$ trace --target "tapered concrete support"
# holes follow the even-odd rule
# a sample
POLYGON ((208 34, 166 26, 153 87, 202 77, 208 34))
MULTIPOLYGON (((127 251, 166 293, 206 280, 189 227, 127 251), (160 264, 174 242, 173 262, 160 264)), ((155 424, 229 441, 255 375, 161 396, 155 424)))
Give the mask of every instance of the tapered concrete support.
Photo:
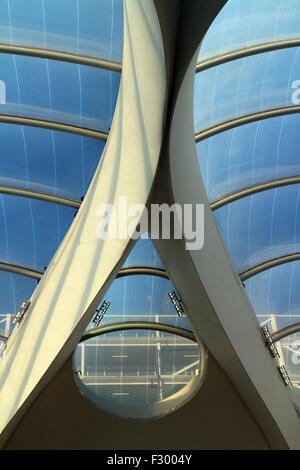
POLYGON ((171 278, 183 302, 191 325, 196 336, 201 337, 211 353, 225 372, 257 421, 272 448, 279 449, 287 448, 300 449, 300 421, 294 405, 280 377, 275 363, 265 346, 255 314, 219 232, 206 193, 201 177, 194 140, 193 117, 195 67, 198 55, 196 51, 174 100, 174 111, 170 120, 168 147, 165 147, 165 162, 158 175, 156 200, 165 200, 168 196, 170 203, 187 204, 204 204, 204 246, 201 250, 187 251, 185 247, 185 237, 181 240, 156 241, 155 244, 171 278), (161 184, 167 173, 170 179, 168 193, 161 184))
POLYGON ((193 86, 198 44, 226 0, 154 0, 163 34, 166 58, 162 51, 160 30, 151 0, 126 0, 125 25, 124 77, 112 130, 103 160, 98 169, 88 194, 72 227, 33 297, 28 317, 10 342, 7 360, 0 377, 4 392, 0 392, 0 419, 3 443, 27 405, 56 372, 78 341, 94 308, 116 274, 128 249, 128 240, 101 243, 94 235, 96 203, 116 201, 118 195, 129 195, 129 202, 143 202, 147 199, 156 167, 161 137, 163 141, 156 189, 148 202, 205 203, 205 241, 203 251, 186 252, 184 240, 163 240, 155 242, 161 258, 185 305, 185 309, 196 337, 201 337, 209 348, 208 378, 193 401, 164 419, 137 426, 134 422, 118 420, 90 406, 88 400, 84 400, 75 385, 70 357, 51 383, 40 393, 9 442, 10 448, 32 448, 32 441, 40 448, 77 447, 84 444, 85 448, 160 448, 173 448, 207 448, 299 448, 299 418, 264 344, 258 322, 218 230, 204 190, 195 149, 192 109, 193 105, 193 86), (173 86, 168 88, 169 100, 165 116, 165 133, 161 133, 165 96, 165 59, 167 74, 173 86), (36 422, 38 430, 33 438, 29 431, 36 422), (99 441, 99 426, 107 430, 99 441), (79 418, 81 429, 75 429, 79 418), (53 422, 46 421, 50 413, 53 422), (64 392, 70 399, 66 403, 64 392))
POLYGON ((30 306, 23 321, 14 331, 7 345, 5 362, 0 365, 0 418, 1 446, 5 442, 16 424, 33 399, 54 375, 78 343, 95 309, 117 273, 128 250, 129 237, 119 240, 100 240, 95 232, 100 219, 96 215, 99 204, 114 204, 118 212, 119 196, 127 196, 128 204, 146 204, 156 171, 162 138, 166 85, 164 49, 157 14, 152 0, 124 0, 124 45, 122 75, 117 105, 111 131, 101 160, 87 194, 73 223, 33 295, 30 306))

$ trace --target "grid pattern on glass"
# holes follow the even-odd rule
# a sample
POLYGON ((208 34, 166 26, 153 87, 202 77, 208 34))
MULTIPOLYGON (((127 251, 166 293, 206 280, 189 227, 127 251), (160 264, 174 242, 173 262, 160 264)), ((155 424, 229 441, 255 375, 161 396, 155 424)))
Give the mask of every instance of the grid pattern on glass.
POLYGON ((47 266, 74 218, 75 210, 71 208, 38 200, 8 195, 0 195, 0 223, 3 228, 0 232, 0 261, 20 265, 42 271, 47 266))
POLYGON ((156 331, 138 330, 111 333, 93 338, 80 344, 75 353, 75 367, 82 382, 100 398, 114 401, 121 404, 148 404, 160 401, 178 392, 189 383, 199 366, 200 353, 198 345, 190 340, 166 333, 156 331))
POLYGON ((300 185, 296 184, 266 191, 244 198, 217 210, 214 212, 219 229, 231 255, 238 272, 242 272, 267 260, 300 251, 300 229, 298 213, 299 209, 300 185))
MULTIPOLYGON (((103 400, 121 405, 143 405, 158 403, 182 390, 191 380, 200 366, 200 352, 198 344, 180 336, 160 331, 147 330, 145 325, 145 329, 134 329, 102 334, 80 343, 74 354, 75 373, 92 394, 92 399, 85 388, 81 389, 83 394, 87 395, 99 408, 106 409, 103 400)), ((191 330, 186 314, 179 318, 168 294, 175 290, 170 280, 155 275, 135 274, 115 279, 99 307, 99 312, 94 317, 87 328, 86 333, 96 325, 93 321, 100 320, 97 326, 108 326, 117 322, 121 326, 125 321, 161 323, 191 330), (106 302, 107 308, 102 318, 101 306, 106 302)), ((143 266, 164 268, 150 239, 139 239, 122 267, 143 266)))
MULTIPOLYGON (((187 329, 191 329, 190 328, 186 315, 179 317, 170 299, 168 293, 174 290, 172 283, 168 280, 157 276, 140 274, 122 277, 115 280, 108 291, 105 295, 105 301, 110 302, 110 305, 101 321, 100 325, 106 325, 112 323, 130 321, 150 321, 154 322, 165 323, 187 329)), ((92 321, 87 329, 95 327, 95 325, 92 321)))
POLYGON ((242 116, 277 108, 294 106, 299 102, 296 100, 294 84, 299 78, 300 74, 299 55, 299 47, 278 50, 244 58, 220 65, 196 74, 195 78, 194 115, 194 124, 196 132, 209 128, 216 125, 242 116))
POLYGON ((62 51, 116 61, 121 61, 123 44, 123 9, 122 0, 74 0, 70 1, 50 0, 3 0, 1 4, 0 31, 0 42, 62 51))
POLYGON ((152 242, 150 238, 140 238, 128 256, 123 266, 123 268, 140 266, 153 267, 161 269, 164 269, 164 267, 152 242))
POLYGON ((300 123, 300 114, 272 118, 249 124, 224 132, 202 141, 197 144, 198 160, 204 184, 210 201, 240 189, 259 183, 300 174, 300 165, 297 136, 300 123))
POLYGON ((111 125, 119 87, 120 74, 101 69, 64 62, 21 56, 16 56, 8 54, 0 54, 0 60, 1 80, 6 83, 6 102, 1 104, 0 110, 1 114, 14 115, 64 123, 108 132, 111 125))
POLYGON ((298 0, 290 0, 286 1, 278 0, 229 0, 215 19, 204 38, 200 50, 198 59, 199 61, 236 50, 246 48, 254 45, 272 42, 281 40, 299 38, 300 16, 300 6, 298 0))
POLYGON ((246 291, 259 320, 261 323, 265 322, 276 321, 276 325, 272 323, 274 332, 275 328, 279 329, 300 321, 300 291, 298 286, 300 271, 300 261, 290 263, 287 263, 267 270, 252 277, 244 282, 246 291))
POLYGON ((104 142, 90 138, 49 130, 1 123, 0 131, 1 152, 3 156, 0 160, 0 185, 25 188, 47 193, 54 194, 76 199, 80 199, 86 192, 98 163, 104 147, 104 142))

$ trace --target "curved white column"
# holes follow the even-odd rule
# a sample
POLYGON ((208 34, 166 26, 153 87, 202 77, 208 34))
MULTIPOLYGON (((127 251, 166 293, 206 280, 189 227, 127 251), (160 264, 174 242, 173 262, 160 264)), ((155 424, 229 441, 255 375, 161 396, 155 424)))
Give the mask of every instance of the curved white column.
POLYGON ((190 323, 196 336, 201 336, 210 351, 224 370, 253 414, 272 446, 276 448, 284 446, 284 440, 290 449, 300 449, 300 419, 277 370, 276 365, 265 346, 255 314, 219 232, 207 198, 198 163, 194 135, 193 109, 195 68, 198 55, 198 49, 189 66, 178 95, 172 119, 170 135, 170 166, 171 188, 175 203, 184 204, 205 204, 204 247, 200 250, 187 252, 177 240, 169 243, 156 242, 158 249, 170 276, 183 300, 190 323))
POLYGON ((193 113, 195 68, 198 55, 197 50, 186 72, 176 99, 173 113, 171 117, 168 154, 169 168, 159 175, 161 181, 168 177, 170 171, 170 187, 167 194, 161 194, 161 185, 157 191, 158 202, 167 197, 171 199, 169 204, 204 204, 204 247, 199 250, 189 251, 185 250, 185 239, 181 240, 155 240, 154 243, 173 283, 182 300, 191 326, 196 337, 202 338, 210 353, 214 356, 257 421, 272 448, 279 449, 287 448, 300 449, 300 421, 294 405, 290 399, 288 391, 280 377, 275 363, 265 346, 258 321, 236 270, 219 232, 203 184, 198 161, 195 143, 193 113))
POLYGON ((119 196, 127 196, 129 204, 146 204, 157 167, 162 137, 166 89, 165 58, 160 28, 153 0, 124 0, 124 47, 122 73, 119 95, 112 127, 105 150, 86 196, 73 223, 33 295, 30 306, 22 323, 16 327, 7 345, 5 362, 0 365, 0 439, 2 446, 24 411, 44 385, 50 380, 77 344, 86 326, 117 272, 130 240, 128 236, 122 240, 100 240, 95 232, 99 219, 96 215, 97 207, 101 204, 113 204, 118 208, 119 196))

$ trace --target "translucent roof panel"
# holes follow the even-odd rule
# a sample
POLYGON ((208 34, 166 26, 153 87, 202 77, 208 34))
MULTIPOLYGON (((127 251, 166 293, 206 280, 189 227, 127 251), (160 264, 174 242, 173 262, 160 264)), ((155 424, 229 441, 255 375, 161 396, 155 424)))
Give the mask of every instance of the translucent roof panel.
MULTIPOLYGON (((167 279, 152 275, 138 274, 140 275, 132 275, 115 279, 109 290, 105 295, 105 301, 111 303, 100 325, 117 322, 132 321, 144 321, 166 323, 188 329, 190 328, 186 317, 179 317, 169 297, 168 292, 172 292, 174 289, 171 282, 167 279)), ((90 328, 96 325, 90 324, 90 328)))
POLYGON ((200 131, 215 125, 241 116, 276 108, 296 105, 298 101, 297 91, 292 86, 294 81, 299 79, 300 74, 299 47, 279 50, 247 57, 217 66, 199 73, 195 77, 194 119, 195 131, 200 131))
POLYGON ((205 359, 202 354, 204 350, 200 348, 198 343, 169 332, 147 330, 147 322, 167 325, 189 330, 191 329, 185 311, 180 317, 168 294, 173 292, 174 288, 170 280, 154 274, 142 274, 142 267, 155 267, 164 268, 151 240, 146 238, 137 241, 122 268, 135 266, 141 268, 140 274, 128 275, 115 279, 87 328, 86 332, 97 326, 109 328, 110 324, 119 323, 121 330, 113 333, 106 329, 105 333, 80 343, 74 353, 73 362, 76 375, 75 380, 81 392, 94 404, 104 410, 122 417, 141 419, 149 418, 149 411, 144 408, 155 403, 155 407, 151 407, 151 418, 170 412, 185 402, 201 385, 204 375, 203 363, 205 359), (122 329, 125 322, 143 322, 143 329, 127 330, 122 329), (165 399, 174 397, 178 401, 165 403, 168 407, 163 406, 165 399), (144 406, 137 413, 134 407, 144 406), (124 404, 124 410, 119 406, 124 404), (131 409, 125 408, 134 405, 131 409))
POLYGON ((64 62, 5 54, 0 54, 0 62, 1 78, 6 84, 6 103, 1 105, 1 113, 60 122, 83 127, 91 128, 107 132, 111 125, 119 87, 120 74, 101 69, 64 62))
POLYGON ((47 266, 63 238, 74 218, 75 210, 68 207, 60 206, 55 204, 37 200, 9 195, 0 195, 0 222, 2 229, 0 232, 0 260, 4 262, 20 265, 43 271, 45 266, 47 266))
POLYGON ((300 5, 298 0, 290 0, 286 1, 278 0, 229 0, 225 5, 212 24, 202 42, 199 57, 199 61, 207 58, 226 53, 233 50, 241 49, 258 44, 299 37, 300 19, 300 5))
POLYGON ((140 238, 136 243, 131 251, 124 264, 123 267, 143 266, 164 269, 164 267, 158 255, 150 238, 140 238))
POLYGON ((0 185, 12 186, 30 189, 42 192, 57 194, 68 197, 78 199, 85 194, 96 168, 105 144, 103 141, 71 134, 32 127, 4 124, 0 124, 0 141, 2 158, 0 158, 0 185))
POLYGON ((300 221, 299 217, 300 185, 296 184, 266 191, 244 198, 217 210, 214 212, 219 228, 237 269, 240 272, 269 259, 300 251, 300 221))
POLYGON ((197 146, 198 159, 205 187, 210 201, 242 188, 274 179, 292 176, 300 175, 300 163, 298 142, 297 138, 300 126, 300 114, 294 114, 260 121, 238 127, 199 142, 197 146))
POLYGON ((3 0, 1 4, 0 31, 0 42, 63 51, 121 62, 123 42, 123 7, 122 0, 71 0, 67 1, 55 0, 3 0))
POLYGON ((37 280, 27 277, 2 271, 0 271, 0 335, 8 336, 11 331, 13 326, 12 319, 13 314, 15 314, 23 300, 28 300, 31 296, 37 284, 37 280))
POLYGON ((134 330, 115 333, 110 333, 84 342, 84 350, 82 343, 77 349, 75 355, 75 368, 81 372, 79 377, 83 384, 95 394, 95 402, 99 396, 99 406, 105 408, 105 400, 119 404, 130 405, 143 405, 155 403, 168 398, 181 390, 190 382, 199 366, 200 353, 198 344, 187 339, 168 333, 143 330, 134 330), (84 362, 81 360, 84 353, 84 362))
MULTIPOLYGON (((100 324, 108 324, 116 322, 137 321, 143 321, 165 323, 188 329, 191 329, 187 318, 185 314, 180 318, 169 296, 169 292, 173 292, 175 290, 170 280, 159 276, 155 274, 143 274, 141 270, 140 274, 128 275, 121 277, 115 279, 110 288, 105 295, 105 301, 111 303, 100 324)), ((141 267, 156 268, 164 270, 164 267, 154 246, 150 238, 138 239, 122 267, 122 268, 135 267, 141 267)), ((95 327, 92 321, 88 328, 95 327)))
POLYGON ((300 261, 296 261, 289 263, 283 264, 260 273, 252 277, 244 282, 247 293, 258 318, 261 323, 267 322, 270 328, 274 331, 296 322, 300 322, 300 291, 299 287, 300 265, 300 261))

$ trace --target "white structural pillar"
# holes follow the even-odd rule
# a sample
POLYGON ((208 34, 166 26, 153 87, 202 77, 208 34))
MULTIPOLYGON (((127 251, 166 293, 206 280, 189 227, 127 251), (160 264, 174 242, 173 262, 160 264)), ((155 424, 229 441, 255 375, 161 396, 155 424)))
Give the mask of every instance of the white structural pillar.
POLYGON ((177 289, 186 307, 187 315, 196 336, 201 336, 209 350, 221 366, 253 414, 272 446, 276 447, 279 441, 277 428, 290 449, 300 449, 300 420, 289 394, 278 373, 275 362, 270 355, 265 345, 256 316, 220 234, 207 197, 200 172, 195 144, 193 115, 195 70, 199 50, 197 50, 189 66, 178 95, 172 119, 170 137, 170 176, 174 202, 181 204, 204 204, 205 209, 204 228, 204 245, 202 249, 187 252, 182 246, 177 246, 176 243, 165 245, 157 243, 160 254, 177 289), (185 266, 184 270, 179 269, 180 263, 185 266))
POLYGON ((157 13, 152 0, 124 0, 124 45, 122 75, 118 99, 112 126, 104 152, 86 196, 75 219, 32 296, 30 306, 22 323, 16 327, 7 344, 5 361, 0 367, 0 444, 4 444, 24 411, 43 387, 54 375, 76 346, 91 317, 119 268, 129 241, 129 236, 125 235, 124 239, 99 239, 96 230, 99 219, 96 209, 102 204, 112 204, 118 212, 119 198, 126 195, 128 204, 146 204, 156 171, 162 138, 166 88, 166 79, 164 50, 157 13))

